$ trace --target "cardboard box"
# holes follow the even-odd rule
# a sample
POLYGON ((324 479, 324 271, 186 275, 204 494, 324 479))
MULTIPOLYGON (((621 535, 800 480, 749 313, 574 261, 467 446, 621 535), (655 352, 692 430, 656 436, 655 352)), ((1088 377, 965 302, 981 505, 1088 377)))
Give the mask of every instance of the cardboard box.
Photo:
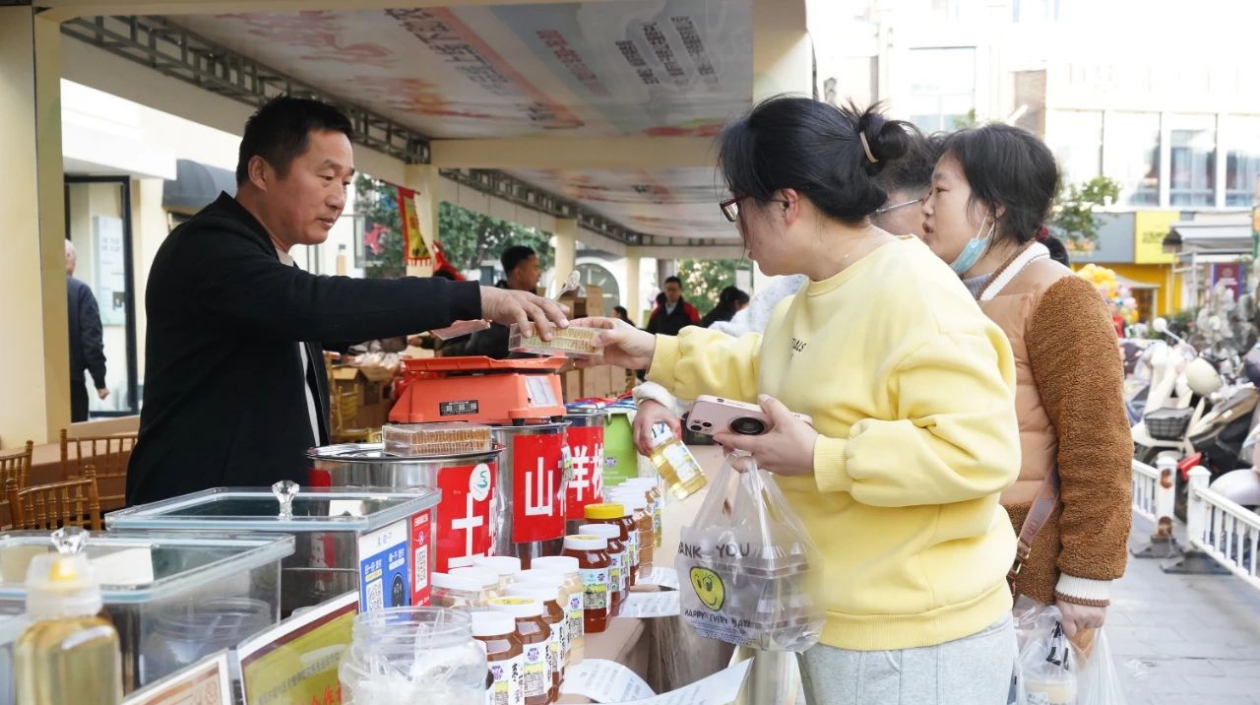
POLYGON ((583 371, 578 369, 572 369, 562 373, 562 383, 565 401, 571 403, 582 398, 582 375, 583 371))
POLYGON ((606 315, 602 289, 594 285, 584 285, 585 296, 579 298, 572 292, 560 298, 561 303, 569 307, 571 318, 597 317, 606 315))
POLYGON ((330 368, 330 405, 337 404, 330 420, 333 433, 354 429, 365 429, 378 428, 385 423, 393 400, 390 394, 394 372, 380 367, 365 367, 338 366, 330 368))

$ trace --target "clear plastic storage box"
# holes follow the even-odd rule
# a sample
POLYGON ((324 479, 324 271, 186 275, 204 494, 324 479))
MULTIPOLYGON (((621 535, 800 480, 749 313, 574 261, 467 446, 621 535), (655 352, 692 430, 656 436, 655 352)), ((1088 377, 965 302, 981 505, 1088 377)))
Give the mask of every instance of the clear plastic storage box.
POLYGON ((14 644, 19 636, 29 623, 22 612, 0 607, 0 705, 15 705, 15 680, 12 661, 14 644))
POLYGON ((433 532, 440 491, 423 489, 408 492, 386 489, 315 488, 301 489, 289 482, 286 487, 267 489, 217 488, 110 513, 106 518, 108 528, 173 531, 242 532, 271 532, 294 535, 297 549, 283 564, 281 608, 286 618, 296 609, 313 606, 350 591, 359 591, 364 612, 385 607, 428 605, 430 592, 429 577, 434 570, 435 557, 433 532))
MULTIPOLYGON (((175 672, 280 621, 280 565, 294 550, 293 537, 280 535, 181 534, 137 532, 107 532, 92 535, 85 549, 101 588, 106 613, 119 633, 123 653, 124 685, 128 692, 175 672)), ((33 557, 54 550, 47 533, 35 532, 0 533, 0 637, 5 631, 4 614, 24 612, 26 571, 33 557)), ((11 668, 11 650, 0 641, 0 675, 11 668)), ((0 687, 0 704, 6 702, 0 687)))

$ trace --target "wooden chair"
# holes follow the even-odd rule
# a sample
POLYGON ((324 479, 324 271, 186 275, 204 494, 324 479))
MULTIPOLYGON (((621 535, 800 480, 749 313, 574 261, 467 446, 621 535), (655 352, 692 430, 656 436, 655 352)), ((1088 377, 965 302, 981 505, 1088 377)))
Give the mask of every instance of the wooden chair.
POLYGON ((77 526, 97 531, 103 530, 102 514, 94 466, 88 465, 84 469, 82 478, 73 480, 19 489, 14 481, 10 481, 6 487, 12 514, 14 530, 53 530, 67 526, 77 526))
MULTIPOLYGON (((19 489, 28 485, 34 445, 32 441, 27 441, 24 450, 0 452, 0 486, 7 487, 10 482, 14 482, 19 489)), ((12 527, 12 513, 9 507, 8 496, 6 492, 0 499, 0 530, 6 530, 12 527)))
POLYGON ((96 468, 99 487, 111 493, 101 497, 102 506, 107 511, 123 507, 125 503, 125 491, 128 463, 137 439, 137 433, 131 433, 105 436, 69 438, 67 429, 62 428, 60 439, 61 469, 63 481, 82 477, 83 469, 90 464, 96 468), (72 460, 70 450, 72 446, 76 451, 72 460))

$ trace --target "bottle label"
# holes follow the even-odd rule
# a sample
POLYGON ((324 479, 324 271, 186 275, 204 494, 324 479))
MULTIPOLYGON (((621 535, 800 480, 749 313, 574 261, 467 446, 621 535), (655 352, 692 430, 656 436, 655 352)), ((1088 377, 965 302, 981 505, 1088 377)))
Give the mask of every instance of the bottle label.
POLYGON ((700 473, 698 465, 694 458, 684 445, 675 443, 665 447, 662 451, 666 460, 670 463, 676 476, 678 484, 684 484, 700 473))
POLYGON ((547 695, 552 683, 552 677, 549 659, 549 647, 550 639, 544 642, 524 645, 524 697, 529 698, 547 695))
POLYGON ((568 616, 568 637, 570 648, 573 642, 577 639, 584 636, 584 593, 575 593, 569 596, 569 600, 567 612, 568 616))
POLYGON ((656 548, 662 547, 663 537, 662 533, 663 521, 662 506, 663 502, 660 500, 656 500, 653 505, 653 514, 654 544, 656 548))
POLYGON ((524 697, 522 689, 524 656, 518 656, 506 661, 490 662, 489 667, 493 682, 487 693, 486 705, 523 705, 524 697))
POLYGON ((619 553, 610 553, 609 555, 612 560, 612 566, 609 570, 609 590, 615 590, 623 594, 630 589, 630 572, 625 568, 626 552, 623 548, 619 553))
POLYGON ((584 584, 584 594, 585 598, 584 605, 584 610, 607 610, 608 571, 605 567, 595 569, 581 569, 580 573, 584 584))
POLYGON ((638 567, 640 563, 639 546, 639 531, 637 529, 629 531, 629 539, 625 544, 628 564, 628 568, 632 569, 638 567))
POLYGON ((550 625, 551 631, 551 636, 549 643, 548 664, 554 679, 554 675, 562 672, 564 649, 564 638, 563 634, 565 619, 550 625))

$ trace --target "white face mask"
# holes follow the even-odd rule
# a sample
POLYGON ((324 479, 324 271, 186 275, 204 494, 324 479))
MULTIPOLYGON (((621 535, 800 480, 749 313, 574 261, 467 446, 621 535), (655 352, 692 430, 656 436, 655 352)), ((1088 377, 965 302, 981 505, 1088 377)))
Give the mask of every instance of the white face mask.
POLYGON ((984 220, 975 237, 971 238, 960 253, 950 265, 952 270, 961 277, 974 266, 987 250, 995 229, 995 223, 991 224, 987 234, 981 235, 984 229, 984 220))

